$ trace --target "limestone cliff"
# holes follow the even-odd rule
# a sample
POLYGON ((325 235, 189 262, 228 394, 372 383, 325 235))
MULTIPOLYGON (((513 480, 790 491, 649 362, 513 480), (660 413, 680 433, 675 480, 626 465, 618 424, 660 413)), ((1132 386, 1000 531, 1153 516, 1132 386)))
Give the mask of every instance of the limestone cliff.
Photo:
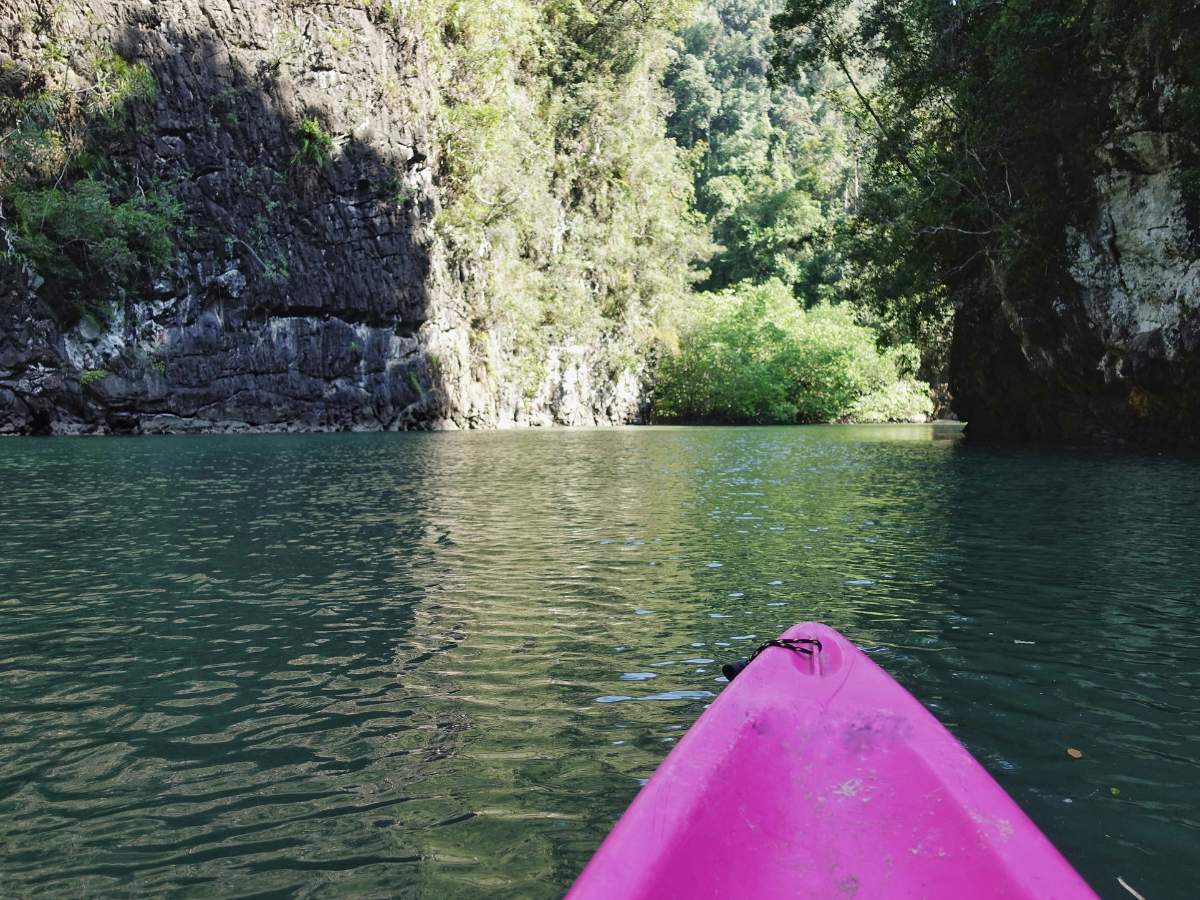
MULTIPOLYGON (((103 140, 108 161, 130 184, 166 184, 181 208, 176 261, 147 294, 113 304, 104 322, 63 315, 39 294, 42 276, 30 267, 7 266, 0 308, 0 433, 170 432, 260 430, 379 430, 536 424, 607 424, 638 421, 645 415, 646 389, 636 364, 615 368, 599 342, 550 346, 533 379, 515 379, 504 347, 483 348, 470 320, 472 285, 432 225, 443 201, 438 182, 442 152, 430 125, 431 94, 440 89, 418 31, 363 2, 273 4, 260 0, 108 0, 62 4, 52 14, 25 0, 0 0, 0 46, 12 74, 55 42, 51 64, 72 80, 83 46, 109 46, 126 61, 147 65, 157 86, 157 97, 135 125, 103 140), (297 164, 295 128, 308 118, 334 138, 328 161, 320 166, 297 164)), ((20 91, 17 76, 0 89, 20 91)))
POLYGON ((1168 126, 1177 92, 1167 72, 1133 71, 1112 88, 1099 117, 1109 123, 1096 147, 1093 171, 1060 175, 1062 191, 1085 197, 1084 214, 1065 227, 1060 252, 1032 284, 1015 291, 997 277, 996 290, 958 301, 955 329, 953 392, 956 412, 969 422, 968 433, 977 437, 1043 441, 1164 446, 1195 445, 1200 439, 1200 205, 1181 185, 1180 174, 1185 167, 1184 140, 1168 126))

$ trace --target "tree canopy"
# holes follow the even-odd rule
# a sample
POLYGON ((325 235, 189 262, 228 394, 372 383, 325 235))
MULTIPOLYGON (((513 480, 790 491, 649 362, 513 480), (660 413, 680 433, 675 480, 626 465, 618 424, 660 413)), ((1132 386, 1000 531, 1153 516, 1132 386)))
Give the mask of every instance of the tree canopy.
POLYGON ((1195 4, 1178 0, 789 0, 771 23, 776 35, 772 59, 776 79, 803 81, 814 68, 833 67, 849 87, 847 110, 871 141, 863 175, 861 205, 847 225, 844 249, 857 274, 860 297, 905 336, 928 344, 931 327, 946 319, 949 300, 960 306, 975 297, 1021 294, 1048 304, 1066 288, 1065 241, 1070 227, 1081 227, 1093 208, 1093 181, 1104 165, 1100 149, 1121 117, 1180 135, 1181 185, 1192 192, 1200 185, 1196 137, 1200 132, 1200 34, 1195 4), (1170 79, 1172 102, 1146 109, 1139 79, 1170 79))
POLYGON ((700 288, 718 290, 748 279, 758 284, 774 277, 790 287, 804 304, 834 297, 842 274, 839 257, 830 240, 834 225, 853 203, 853 165, 848 135, 826 79, 819 69, 790 84, 772 84, 770 78, 771 15, 780 8, 775 0, 712 0, 701 5, 690 22, 679 31, 679 49, 664 81, 675 102, 666 133, 695 156, 696 202, 721 249, 708 261, 709 273, 700 288))

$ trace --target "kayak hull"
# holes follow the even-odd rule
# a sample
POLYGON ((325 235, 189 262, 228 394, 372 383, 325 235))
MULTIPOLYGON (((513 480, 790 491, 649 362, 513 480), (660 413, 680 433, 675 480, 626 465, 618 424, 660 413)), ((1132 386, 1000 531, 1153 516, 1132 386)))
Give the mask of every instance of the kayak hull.
POLYGON ((821 648, 810 655, 779 647, 768 648, 730 684, 676 746, 615 827, 567 896, 569 900, 666 900, 670 898, 779 898, 979 900, 1096 900, 1096 895, 966 749, 913 697, 849 641, 829 627, 810 622, 791 628, 783 637, 819 640, 821 648))

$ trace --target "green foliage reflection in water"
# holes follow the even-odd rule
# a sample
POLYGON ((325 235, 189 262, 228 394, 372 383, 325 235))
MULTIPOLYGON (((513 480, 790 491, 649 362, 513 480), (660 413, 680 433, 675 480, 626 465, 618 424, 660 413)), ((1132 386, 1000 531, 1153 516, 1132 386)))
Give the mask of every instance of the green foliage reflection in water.
POLYGON ((1043 453, 958 447, 955 427, 825 426, 809 429, 528 429, 494 433, 180 435, 167 440, 0 441, 2 611, 0 633, 7 658, 21 661, 0 694, 6 784, 30 784, 7 797, 0 869, 23 899, 285 896, 559 900, 649 776, 712 699, 642 700, 668 691, 722 691, 714 664, 735 659, 798 620, 826 620, 872 653, 890 673, 977 741, 972 748, 1086 878, 1133 870, 1153 852, 1173 865, 1147 867, 1138 887, 1152 898, 1187 898, 1200 880, 1200 855, 1189 853, 1200 794, 1192 752, 1200 720, 1189 664, 1200 655, 1200 554, 1163 552, 1200 543, 1200 487, 1193 460, 1144 455, 1043 453), (1065 727, 1100 767, 1064 769, 1065 727), (597 704, 604 694, 638 699, 597 704))
POLYGON ((767 423, 816 422, 849 419, 861 421, 913 420, 932 413, 927 384, 910 378, 916 361, 912 348, 878 349, 874 331, 856 323, 852 307, 822 303, 807 310, 801 308, 785 285, 773 279, 760 287, 745 283, 722 293, 698 295, 692 318, 680 335, 679 353, 665 358, 660 365, 655 408, 660 420, 706 420, 767 423))

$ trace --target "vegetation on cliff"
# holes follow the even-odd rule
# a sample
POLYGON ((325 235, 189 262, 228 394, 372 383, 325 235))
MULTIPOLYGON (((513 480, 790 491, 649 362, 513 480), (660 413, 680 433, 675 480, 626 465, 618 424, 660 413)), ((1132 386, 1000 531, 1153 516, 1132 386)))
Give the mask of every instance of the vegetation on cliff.
POLYGON ((783 422, 924 417, 931 411, 927 386, 914 380, 909 349, 878 349, 878 331, 861 326, 851 306, 829 306, 846 298, 833 232, 853 201, 853 168, 839 111, 819 93, 825 81, 816 75, 802 89, 769 85, 764 64, 772 4, 727 0, 718 6, 676 2, 645 7, 621 2, 591 9, 581 4, 456 6, 453 30, 444 4, 431 4, 423 18, 445 79, 438 112, 448 204, 436 224, 474 289, 473 327, 484 360, 502 343, 529 393, 537 388, 549 346, 598 340, 615 372, 650 356, 657 364, 654 409, 659 420, 783 422))
POLYGON ((25 264, 43 286, 43 294, 68 318, 86 314, 103 321, 108 302, 147 288, 151 279, 173 260, 174 248, 169 233, 178 218, 178 208, 167 192, 150 185, 131 184, 102 152, 105 139, 130 126, 134 115, 154 98, 156 87, 146 66, 131 64, 94 41, 67 45, 56 41, 53 17, 42 16, 29 24, 40 39, 38 51, 22 62, 0 55, 0 127, 6 131, 0 144, 0 209, 4 242, 0 263, 10 269, 25 264))
POLYGON ((913 376, 940 375, 942 334, 928 328, 920 349, 911 344, 911 335, 857 303, 859 272, 844 259, 845 233, 858 205, 858 157, 864 136, 846 116, 845 80, 834 68, 816 66, 790 83, 771 79, 771 17, 781 9, 777 0, 712 0, 702 3, 679 34, 679 45, 665 80, 674 100, 667 131, 694 159, 696 203, 718 245, 686 313, 674 317, 679 334, 679 354, 667 354, 659 365, 655 409, 659 419, 770 422, 910 419, 930 415, 929 385, 913 376))
POLYGON ((688 157, 663 131, 669 101, 660 84, 670 34, 688 12, 689 0, 647 5, 621 2, 591 6, 566 0, 537 5, 518 0, 498 3, 429 1, 402 14, 420 26, 435 55, 441 82, 434 117, 443 151, 441 176, 446 204, 435 225, 464 278, 471 303, 472 337, 485 364, 501 356, 516 357, 516 376, 530 394, 537 387, 548 347, 581 342, 607 347, 613 372, 651 353, 669 311, 684 301, 692 282, 691 264, 707 256, 709 241, 702 221, 693 209, 688 157))
POLYGON ((293 0, 277 25, 252 25, 250 39, 214 29, 178 37, 179 48, 217 41, 190 100, 183 104, 168 50, 143 65, 121 58, 79 5, 21 17, 5 45, 20 58, 1 58, 0 206, 6 264, 19 269, 69 326, 82 315, 104 324, 116 301, 131 304, 163 294, 208 302, 239 297, 259 315, 287 308, 301 260, 289 257, 296 228, 313 231, 316 203, 351 201, 385 231, 413 212, 441 246, 420 251, 449 265, 416 277, 439 279, 460 300, 470 338, 471 380, 519 385, 529 398, 543 387, 554 348, 584 346, 614 380, 625 370, 661 376, 657 414, 662 418, 779 421, 904 417, 922 412, 912 357, 889 322, 850 304, 857 286, 838 238, 857 205, 856 130, 845 118, 837 72, 818 67, 792 86, 768 80, 771 2, 755 0, 583 3, 576 0, 385 0, 344 13, 293 0), (381 150, 356 136, 372 104, 413 129, 400 151, 381 150), (354 73, 349 91, 331 92, 327 105, 287 105, 288 84, 324 82, 340 67, 354 73), (400 67, 362 61, 372 39, 404 61, 400 67), (705 379, 725 385, 706 400, 696 400, 695 385, 705 379), (181 137, 163 131, 170 116, 190 123, 181 137), (416 173, 432 165, 430 190, 416 173), (200 145, 225 148, 207 158, 200 145))
MULTIPOLYGON (((1194 249, 1200 190, 1200 14, 1181 0, 1054 0, 1048 3, 790 0, 780 4, 711 0, 681 32, 681 50, 666 79, 676 101, 669 132, 697 156, 696 199, 720 246, 704 288, 781 279, 803 304, 850 303, 884 348, 914 347, 920 350, 919 377, 935 382, 940 408, 950 399, 947 382, 953 372, 959 412, 975 420, 979 432, 1018 437, 1145 431, 1153 419, 1184 434, 1195 407, 1190 356, 1192 325, 1182 324, 1196 304, 1175 286, 1187 264, 1148 283, 1126 282, 1154 259, 1169 267, 1180 250, 1194 249), (1173 211, 1130 210, 1131 222, 1100 227, 1102 179, 1125 169, 1134 180, 1158 177, 1171 173, 1153 201, 1173 211), (1079 277, 1082 237, 1096 228, 1129 231, 1154 214, 1182 221, 1165 246, 1125 233, 1096 238, 1113 246, 1112 268, 1088 289, 1079 277), (1141 329, 1159 323, 1148 349, 1126 344, 1121 324, 1086 308, 1086 290, 1107 291, 1116 305, 1160 308, 1141 329)), ((733 383, 719 377, 730 342, 706 326, 682 343, 708 333, 706 352, 720 394, 733 383)), ((743 379, 749 419, 764 415, 743 379)), ((773 344, 764 331, 757 337, 769 358, 773 344)), ((762 388, 783 382, 764 374, 762 388)))
MULTIPOLYGON (((854 275, 855 296, 903 339, 942 351, 952 306, 979 306, 979 298, 990 298, 985 320, 974 324, 984 343, 1006 330, 1004 303, 1025 296, 1046 312, 1073 294, 1066 249, 1070 234, 1084 228, 1095 208, 1094 181, 1106 165, 1101 143, 1112 138, 1120 108, 1144 129, 1175 132, 1181 166, 1176 181, 1196 205, 1200 174, 1200 27, 1194 4, 1180 0, 1074 0, 926 2, 922 0, 789 0, 772 23, 778 37, 772 61, 777 79, 805 79, 812 70, 837 72, 843 85, 840 103, 865 136, 860 201, 845 222, 839 244, 854 275), (1149 79, 1171 85, 1156 108, 1145 105, 1149 79), (1113 102, 1120 90, 1129 94, 1124 103, 1113 102)), ((958 358, 954 366, 962 372, 975 361, 958 358)))

